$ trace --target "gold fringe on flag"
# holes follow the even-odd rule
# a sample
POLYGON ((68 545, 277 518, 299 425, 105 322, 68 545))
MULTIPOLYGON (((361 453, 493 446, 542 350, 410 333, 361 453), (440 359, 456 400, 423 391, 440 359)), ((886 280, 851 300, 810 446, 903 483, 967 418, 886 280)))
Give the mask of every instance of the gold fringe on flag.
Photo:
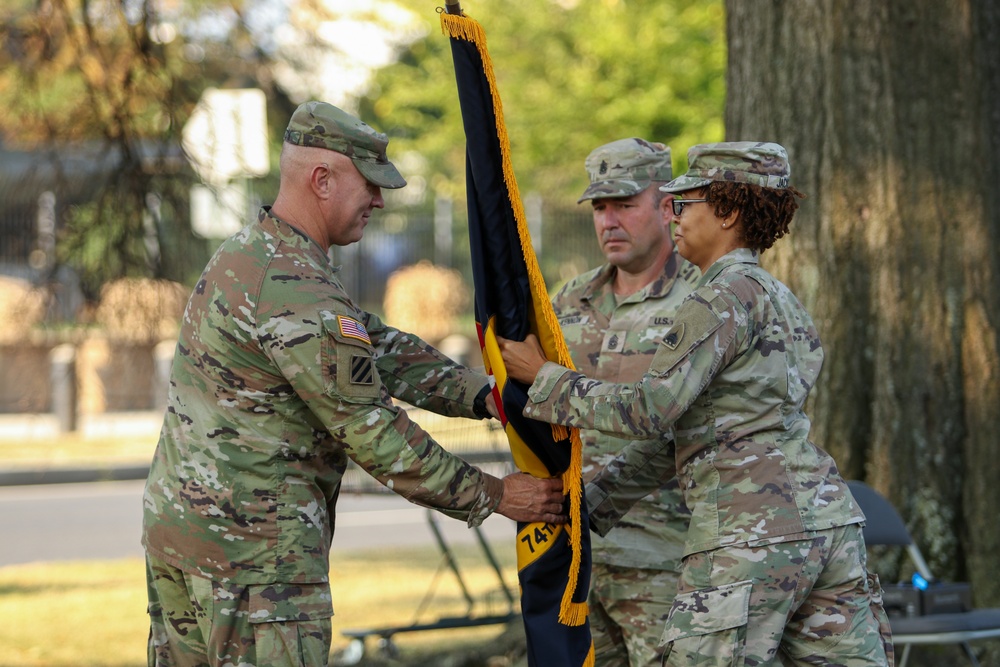
MULTIPOLYGON (((526 218, 512 166, 509 139, 503 119, 503 112, 491 59, 487 50, 485 33, 480 24, 463 13, 458 15, 441 12, 440 16, 443 34, 470 42, 476 46, 483 63, 485 76, 489 82, 501 151, 503 174, 516 223, 529 278, 533 302, 541 312, 536 312, 547 326, 547 331, 535 331, 548 358, 554 351, 556 363, 571 369, 575 369, 563 336, 553 334, 561 330, 545 286, 544 280, 532 246, 526 218)), ((572 552, 569 580, 561 602, 559 622, 568 626, 582 625, 587 619, 588 606, 585 602, 576 604, 572 599, 579 577, 581 554, 582 454, 582 443, 577 429, 569 429, 561 425, 552 425, 553 437, 557 441, 570 437, 571 447, 570 465, 562 475, 564 493, 570 497, 570 518, 569 535, 572 552)))

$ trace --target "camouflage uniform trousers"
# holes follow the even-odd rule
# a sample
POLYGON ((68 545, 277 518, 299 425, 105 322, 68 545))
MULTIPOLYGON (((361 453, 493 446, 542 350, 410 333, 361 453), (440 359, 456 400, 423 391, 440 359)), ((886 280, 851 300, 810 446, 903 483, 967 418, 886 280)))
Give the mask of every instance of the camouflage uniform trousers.
POLYGON ((667 646, 663 665, 673 667, 709 666, 820 665, 831 667, 893 667, 893 655, 888 620, 882 606, 881 590, 876 577, 867 575, 865 545, 859 524, 812 532, 804 539, 752 548, 733 546, 689 555, 683 562, 679 590, 662 637, 667 646))
POLYGON ((332 638, 331 621, 332 609, 328 584, 303 584, 241 585, 225 584, 184 572, 147 554, 146 564, 149 602, 150 630, 147 657, 149 667, 325 667, 328 663, 332 638))
POLYGON ((661 633, 677 588, 678 573, 674 571, 624 567, 603 563, 593 563, 589 601, 590 608, 589 619, 595 650, 595 667, 658 667, 661 663, 663 648, 659 646, 661 633))

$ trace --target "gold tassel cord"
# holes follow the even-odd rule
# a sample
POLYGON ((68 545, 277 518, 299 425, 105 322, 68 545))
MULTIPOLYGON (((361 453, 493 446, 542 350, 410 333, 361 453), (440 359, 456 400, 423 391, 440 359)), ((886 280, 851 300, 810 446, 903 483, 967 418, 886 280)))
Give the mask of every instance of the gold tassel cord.
MULTIPOLYGON (((512 167, 509 139, 503 120, 503 112, 491 59, 487 50, 485 33, 480 24, 463 13, 456 15, 441 12, 440 16, 443 34, 471 42, 477 47, 492 96, 497 135, 500 143, 504 179, 517 226, 523 255, 526 263, 533 300, 541 312, 535 314, 541 316, 549 331, 558 332, 560 328, 549 298, 538 262, 532 246, 523 206, 512 167)), ((573 602, 572 597, 579 579, 581 561, 582 445, 577 429, 569 429, 561 425, 552 425, 554 440, 563 440, 569 435, 571 446, 570 466, 562 475, 564 493, 570 497, 570 518, 569 535, 572 553, 568 584, 562 598, 559 617, 560 623, 569 626, 583 625, 587 618, 588 608, 586 603, 573 602)), ((554 351, 557 363, 571 369, 575 368, 562 335, 554 335, 541 341, 548 355, 554 351)))

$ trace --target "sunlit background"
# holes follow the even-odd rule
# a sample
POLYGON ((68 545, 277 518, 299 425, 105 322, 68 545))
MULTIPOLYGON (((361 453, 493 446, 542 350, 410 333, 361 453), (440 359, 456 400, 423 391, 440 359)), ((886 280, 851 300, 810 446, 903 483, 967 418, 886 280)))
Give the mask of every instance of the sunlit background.
MULTIPOLYGON (((410 184, 387 194, 387 208, 377 213, 360 244, 331 251, 347 290, 365 307, 422 336, 457 358, 478 366, 465 219, 464 139, 448 42, 440 30, 437 4, 426 0, 6 0, 0 7, 0 420, 0 478, 15 485, 0 488, 9 545, 0 547, 0 667, 143 664, 147 626, 138 523, 141 481, 15 486, 63 474, 140 477, 155 444, 179 316, 189 290, 220 240, 241 227, 275 196, 281 136, 292 110, 305 99, 321 99, 344 108, 390 136, 389 154, 410 184)), ((688 145, 722 138, 725 54, 722 0, 468 0, 462 8, 485 27, 503 101, 514 164, 537 254, 550 289, 599 262, 589 207, 574 203, 587 182, 582 160, 595 146, 632 135, 672 145, 676 170, 684 169, 688 145)), ((427 534, 421 546, 338 552, 334 563, 335 651, 351 650, 342 630, 463 612, 462 594, 420 515, 412 523, 427 534)), ((474 546, 455 544, 477 610, 504 611, 494 570, 474 546)), ((476 654, 501 631, 489 629, 399 637, 403 652, 441 644, 476 654)), ((448 445, 488 459, 496 453, 494 438, 478 432, 448 445)), ((514 584, 511 540, 490 538, 508 587, 514 584)))

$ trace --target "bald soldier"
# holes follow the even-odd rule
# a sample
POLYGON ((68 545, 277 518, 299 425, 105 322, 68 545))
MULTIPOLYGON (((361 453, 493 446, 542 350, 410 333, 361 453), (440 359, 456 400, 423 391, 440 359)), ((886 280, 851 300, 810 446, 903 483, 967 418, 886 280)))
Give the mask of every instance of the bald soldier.
POLYGON ((149 665, 163 666, 327 665, 331 642, 329 560, 336 502, 348 459, 402 497, 476 526, 494 511, 516 520, 563 523, 561 483, 515 474, 500 480, 445 452, 391 400, 390 396, 444 415, 483 418, 493 411, 486 377, 456 364, 413 335, 395 329, 354 305, 329 261, 328 248, 360 241, 373 209, 384 207, 381 188, 402 188, 406 182, 386 156, 387 138, 339 108, 310 101, 294 111, 283 140, 280 189, 273 207, 263 207, 254 222, 221 244, 196 285, 186 309, 171 372, 168 406, 144 493, 143 542, 146 552, 150 621, 149 665))
MULTIPOLYGON (((578 201, 591 203, 597 241, 607 262, 569 281, 552 301, 576 368, 587 376, 611 382, 636 382, 645 374, 665 332, 672 326, 674 312, 696 283, 700 271, 676 253, 670 234, 671 197, 658 189, 672 178, 670 148, 638 138, 626 138, 595 148, 584 161, 590 183, 578 201)), ((597 667, 650 667, 660 665, 659 638, 675 592, 689 515, 674 477, 634 505, 630 513, 605 538, 592 534, 592 571, 589 604, 597 667)), ((584 480, 589 481, 628 444, 629 438, 583 429, 584 480)))

